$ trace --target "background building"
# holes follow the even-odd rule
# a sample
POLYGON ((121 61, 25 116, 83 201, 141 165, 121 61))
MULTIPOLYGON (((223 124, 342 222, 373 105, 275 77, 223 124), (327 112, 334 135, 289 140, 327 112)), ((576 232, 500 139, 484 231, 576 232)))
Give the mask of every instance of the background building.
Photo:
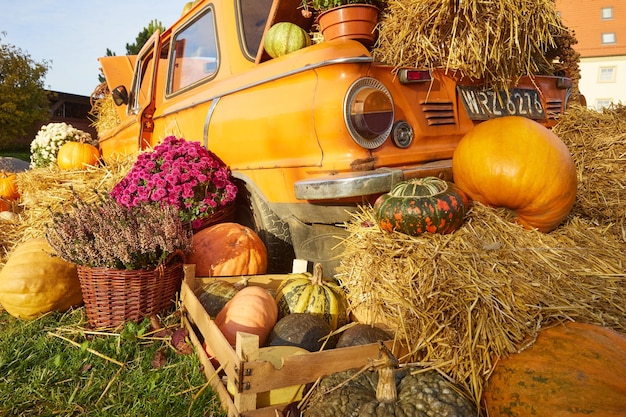
POLYGON ((579 89, 581 94, 585 96, 588 106, 599 110, 612 104, 626 104, 626 0, 556 0, 556 6, 561 16, 563 24, 574 31, 578 43, 572 47, 580 54, 580 74, 579 89))

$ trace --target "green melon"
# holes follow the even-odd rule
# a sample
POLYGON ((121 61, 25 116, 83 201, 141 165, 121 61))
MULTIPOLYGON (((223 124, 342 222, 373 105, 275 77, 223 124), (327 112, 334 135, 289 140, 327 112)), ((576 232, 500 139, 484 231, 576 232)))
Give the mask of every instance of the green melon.
POLYGON ((273 58, 275 58, 311 45, 311 41, 310 37, 306 31, 293 23, 287 22, 281 22, 273 25, 266 33, 264 41, 264 47, 267 53, 273 58))

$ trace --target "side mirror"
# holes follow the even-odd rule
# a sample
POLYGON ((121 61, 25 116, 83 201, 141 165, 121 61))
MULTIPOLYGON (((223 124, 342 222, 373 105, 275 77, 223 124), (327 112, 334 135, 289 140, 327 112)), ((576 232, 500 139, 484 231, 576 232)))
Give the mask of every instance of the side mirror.
POLYGON ((124 104, 128 104, 129 100, 129 96, 126 87, 122 85, 120 85, 112 90, 111 93, 114 103, 118 106, 120 106, 124 104))

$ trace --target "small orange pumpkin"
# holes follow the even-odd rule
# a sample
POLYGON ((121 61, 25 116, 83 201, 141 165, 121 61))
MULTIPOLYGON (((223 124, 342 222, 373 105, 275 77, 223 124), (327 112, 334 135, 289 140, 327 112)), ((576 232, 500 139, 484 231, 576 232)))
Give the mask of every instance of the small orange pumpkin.
POLYGON ((202 277, 219 276, 253 275, 266 273, 267 267, 267 251, 263 242, 257 234, 251 229, 238 223, 227 222, 219 223, 201 230, 193 235, 191 252, 187 257, 187 263, 196 264, 196 275, 202 277))
POLYGON ((567 216, 571 210, 575 201, 577 189, 577 176, 575 164, 568 148, 558 136, 542 125, 532 120, 517 116, 507 116, 486 121, 473 128, 460 141, 453 155, 453 170, 454 182, 474 200, 489 206, 510 208, 516 212, 518 222, 528 228, 535 228, 546 233, 556 228, 567 216))
POLYGON ((15 173, 8 173, 4 171, 0 171, 0 198, 8 200, 14 200, 18 199, 20 195, 17 187, 16 180, 17 177, 15 173))
POLYGON ((266 342, 272 329, 277 322, 278 312, 277 304, 272 296, 267 289, 257 286, 250 286, 240 289, 235 296, 229 300, 215 318, 215 323, 220 330, 231 345, 235 345, 236 341, 236 335, 238 331, 259 335, 259 346, 263 346, 266 342))
POLYGON ((96 147, 88 143, 70 141, 63 144, 57 154, 57 163, 60 169, 65 170, 74 170, 83 169, 87 166, 93 166, 97 164, 100 158, 100 153, 96 147))
POLYGON ((535 343, 527 349, 499 361, 488 380, 483 393, 484 402, 489 416, 525 417, 530 416, 581 417, 624 417, 626 410, 626 335, 597 325, 578 323, 569 323, 540 331, 535 343))

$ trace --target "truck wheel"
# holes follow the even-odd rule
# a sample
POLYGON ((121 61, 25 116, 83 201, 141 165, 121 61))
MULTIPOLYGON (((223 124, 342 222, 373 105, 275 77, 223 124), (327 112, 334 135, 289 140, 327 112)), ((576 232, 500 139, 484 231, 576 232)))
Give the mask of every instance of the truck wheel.
POLYGON ((250 228, 256 232, 263 241, 266 247, 268 256, 268 266, 267 273, 273 274, 282 273, 288 273, 292 271, 293 259, 295 259, 295 254, 291 238, 290 230, 288 224, 280 219, 270 208, 266 202, 254 191, 241 182, 237 183, 239 189, 237 200, 236 221, 250 228))

